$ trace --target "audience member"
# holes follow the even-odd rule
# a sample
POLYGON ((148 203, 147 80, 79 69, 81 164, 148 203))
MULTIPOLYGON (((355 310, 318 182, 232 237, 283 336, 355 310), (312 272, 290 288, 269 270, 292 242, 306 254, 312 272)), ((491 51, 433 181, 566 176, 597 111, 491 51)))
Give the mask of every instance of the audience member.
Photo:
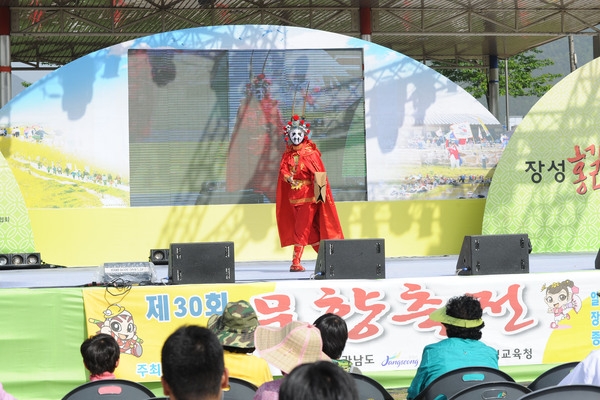
POLYGON ((90 381, 109 379, 115 379, 114 372, 119 363, 120 357, 120 348, 114 337, 108 334, 100 333, 87 339, 80 345, 80 350, 83 361, 86 368, 90 373, 90 381))
POLYGON ((273 380, 272 374, 268 363, 263 359, 252 354, 255 350, 254 339, 254 333, 259 324, 255 310, 246 300, 234 302, 229 302, 222 315, 214 315, 209 318, 207 327, 216 334, 224 349, 225 366, 229 372, 229 376, 238 378, 252 383, 258 387, 264 383, 273 380))
POLYGON ((0 384, 0 400, 16 400, 13 396, 5 391, 1 383, 0 384))
POLYGON ((161 381, 164 393, 171 400, 221 400, 223 389, 228 387, 228 372, 224 366, 223 349, 216 335, 208 329, 200 326, 191 325, 181 327, 169 336, 163 345, 161 354, 162 368, 162 376, 161 381))
POLYGON ((480 341, 482 335, 481 330, 484 326, 482 318, 483 313, 479 300, 469 295, 464 295, 451 298, 446 305, 430 314, 429 318, 434 321, 442 323, 446 331, 447 338, 436 343, 425 346, 423 350, 420 364, 408 390, 407 396, 408 400, 415 398, 421 391, 437 377, 449 371, 459 368, 470 366, 481 366, 498 368, 498 355, 496 350, 480 341))
POLYGON ((279 400, 304 400, 308 399, 317 400, 358 400, 358 393, 355 382, 351 376, 340 368, 336 367, 333 363, 326 361, 320 361, 313 363, 303 364, 296 367, 283 379, 279 393, 279 400))
POLYGON ((360 373, 360 370, 354 366, 350 360, 342 359, 341 357, 348 338, 348 332, 347 325, 344 319, 337 315, 332 313, 326 313, 317 318, 314 323, 321 333, 323 345, 322 349, 325 354, 332 359, 332 361, 347 372, 360 373))
POLYGON ((600 386, 600 350, 593 350, 560 381, 558 385, 561 386, 579 384, 586 384, 600 386))
MULTIPOLYGON (((257 327, 255 334, 255 345, 261 357, 273 366, 281 371, 284 376, 288 374, 297 366, 302 364, 325 360, 330 361, 329 357, 322 352, 322 343, 320 331, 315 326, 305 322, 293 321, 282 327, 264 326, 257 327)), ((258 389, 253 400, 277 400, 283 379, 277 379, 263 384, 258 389)))

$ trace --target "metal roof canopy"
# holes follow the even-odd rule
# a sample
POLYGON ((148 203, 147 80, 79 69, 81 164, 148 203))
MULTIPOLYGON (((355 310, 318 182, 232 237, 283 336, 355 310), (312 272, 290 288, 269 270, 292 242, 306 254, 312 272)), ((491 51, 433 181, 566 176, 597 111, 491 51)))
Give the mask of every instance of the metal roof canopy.
POLYGON ((371 42, 384 46, 423 62, 434 60, 458 61, 485 60, 489 54, 503 59, 563 37, 571 35, 598 35, 600 20, 600 0, 379 0, 178 0, 0 0, 0 6, 9 6, 11 19, 10 40, 11 61, 23 63, 34 69, 46 69, 50 65, 62 65, 97 50, 135 38, 164 32, 201 26, 250 24, 287 25, 323 30, 360 38, 370 38, 371 42))

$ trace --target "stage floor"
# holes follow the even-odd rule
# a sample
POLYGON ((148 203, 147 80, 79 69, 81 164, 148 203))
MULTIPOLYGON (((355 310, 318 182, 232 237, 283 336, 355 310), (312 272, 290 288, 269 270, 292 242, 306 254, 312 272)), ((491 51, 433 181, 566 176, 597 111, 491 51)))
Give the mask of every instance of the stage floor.
MULTIPOLYGON (((0 288, 37 288, 60 287, 74 287, 89 286, 94 282, 99 283, 103 282, 104 273, 103 267, 62 267, 20 270, 8 270, 0 271, 0 288)), ((386 258, 386 279, 451 276, 455 274, 458 255, 446 256, 386 258)), ((315 260, 306 260, 303 264, 307 270, 303 272, 289 272, 290 261, 269 261, 235 262, 235 283, 263 282, 289 280, 312 280, 314 275, 315 260)), ((529 254, 529 269, 530 273, 566 272, 582 270, 594 270, 597 252, 575 253, 529 254)), ((168 270, 166 265, 153 266, 156 284, 168 283, 168 270)))

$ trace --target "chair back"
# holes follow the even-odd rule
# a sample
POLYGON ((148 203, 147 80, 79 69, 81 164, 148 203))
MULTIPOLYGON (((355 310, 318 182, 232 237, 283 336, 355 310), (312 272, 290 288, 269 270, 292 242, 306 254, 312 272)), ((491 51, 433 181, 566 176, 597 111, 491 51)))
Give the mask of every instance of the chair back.
POLYGON ((596 400, 600 398, 600 386, 584 384, 577 384, 573 385, 550 386, 533 391, 521 397, 519 400, 562 400, 566 399, 583 400, 596 400))
POLYGON ((139 383, 122 379, 108 379, 104 380, 99 380, 85 383, 72 390, 63 397, 62 400, 144 400, 155 397, 154 393, 143 385, 139 383))
POLYGON ((494 399, 513 400, 521 399, 525 395, 531 392, 529 388, 513 381, 499 381, 497 382, 485 382, 467 388, 451 396, 448 400, 490 400, 494 399))
POLYGON ((446 398, 450 398, 453 395, 469 387, 486 382, 507 381, 514 382, 514 379, 509 375, 501 370, 489 367, 479 366, 471 366, 457 369, 447 372, 438 377, 433 381, 415 397, 415 400, 433 400, 440 395, 445 395, 446 398))
POLYGON ((257 387, 253 384, 247 381, 237 378, 229 377, 229 390, 223 390, 223 400, 252 400, 255 394, 257 387))
POLYGON ((355 382, 358 393, 358 400, 394 400, 393 396, 378 382, 372 378, 361 374, 349 373, 355 382))
POLYGON ((572 370, 579 362, 575 361, 561 364, 553 367, 539 375, 536 379, 529 384, 528 387, 532 391, 538 390, 544 388, 557 385, 572 370))

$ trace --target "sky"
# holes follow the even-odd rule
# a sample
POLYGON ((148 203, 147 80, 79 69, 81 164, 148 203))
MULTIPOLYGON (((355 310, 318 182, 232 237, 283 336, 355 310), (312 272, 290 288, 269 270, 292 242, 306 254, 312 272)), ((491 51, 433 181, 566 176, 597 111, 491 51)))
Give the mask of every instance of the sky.
POLYGON ((21 70, 14 70, 14 68, 23 67, 27 67, 27 65, 19 63, 12 63, 11 66, 13 68, 12 73, 12 94, 11 98, 15 96, 23 90, 26 89, 19 83, 22 81, 32 83, 40 79, 53 71, 47 70, 33 70, 33 69, 25 71, 21 70))

